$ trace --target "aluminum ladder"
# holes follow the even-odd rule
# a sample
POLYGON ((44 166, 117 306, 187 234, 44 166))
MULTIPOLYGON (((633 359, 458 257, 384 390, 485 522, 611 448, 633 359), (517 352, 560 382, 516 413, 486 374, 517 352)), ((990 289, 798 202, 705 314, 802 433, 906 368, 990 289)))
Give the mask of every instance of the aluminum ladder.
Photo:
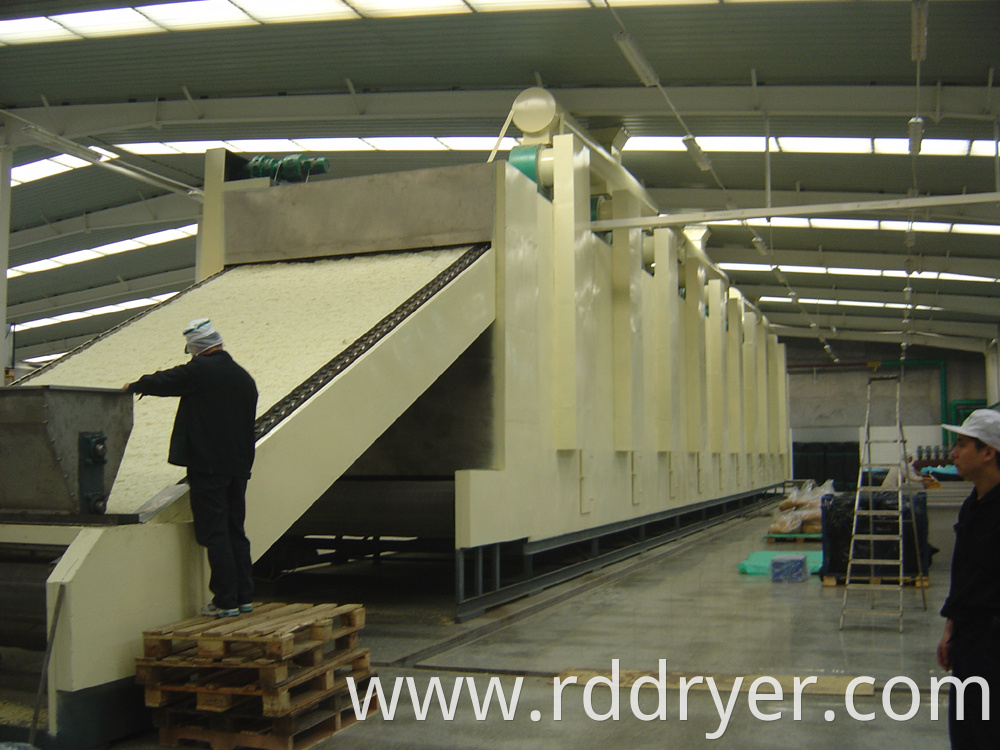
POLYGON ((923 608, 927 610, 926 591, 926 578, 912 503, 908 523, 904 524, 905 492, 908 476, 908 461, 900 411, 902 376, 874 376, 868 381, 864 439, 854 506, 854 514, 839 629, 843 629, 847 615, 890 617, 898 619, 899 632, 903 632, 903 596, 907 580, 903 566, 905 524, 909 526, 912 532, 919 576, 916 582, 922 596, 923 608), (895 384, 895 435, 892 439, 873 440, 871 420, 873 389, 882 388, 895 384), (897 445, 897 461, 876 463, 872 459, 872 444, 897 445), (873 472, 879 469, 895 470, 895 483, 881 486, 873 485, 873 472), (884 578, 897 581, 895 586, 879 582, 884 578))

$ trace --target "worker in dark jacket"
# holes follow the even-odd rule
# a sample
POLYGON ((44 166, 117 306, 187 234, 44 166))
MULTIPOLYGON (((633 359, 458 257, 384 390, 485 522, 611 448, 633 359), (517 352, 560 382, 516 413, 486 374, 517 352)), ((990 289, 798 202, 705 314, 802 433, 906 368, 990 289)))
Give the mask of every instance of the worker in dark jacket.
POLYGON ((997 717, 1000 706, 1000 551, 1000 413, 991 409, 979 409, 971 413, 961 426, 941 425, 958 435, 951 459, 961 477, 973 484, 973 490, 960 509, 955 527, 956 538, 951 568, 951 587, 941 613, 947 620, 937 651, 939 666, 952 671, 952 677, 964 684, 959 692, 954 682, 950 686, 949 731, 953 750, 993 750, 1000 746, 1000 728, 997 717), (983 713, 987 707, 989 711, 988 721, 983 713), (963 710, 959 716, 959 702, 963 710))
POLYGON ((186 467, 196 539, 207 551, 211 574, 209 586, 214 599, 202 609, 202 614, 223 617, 252 611, 252 583, 250 545, 244 530, 246 485, 251 473, 255 447, 254 425, 258 390, 253 379, 223 348, 222 339, 208 319, 196 319, 183 332, 186 339, 185 352, 193 356, 186 364, 144 376, 124 387, 129 392, 144 395, 180 397, 170 442, 168 462, 186 467))

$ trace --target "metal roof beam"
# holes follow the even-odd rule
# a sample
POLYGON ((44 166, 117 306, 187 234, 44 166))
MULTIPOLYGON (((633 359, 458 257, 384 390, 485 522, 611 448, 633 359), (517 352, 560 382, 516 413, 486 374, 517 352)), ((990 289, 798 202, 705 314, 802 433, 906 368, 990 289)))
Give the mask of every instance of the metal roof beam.
MULTIPOLYGON (((996 319, 1000 297, 968 295, 954 295, 920 292, 914 292, 912 299, 913 305, 927 305, 945 308, 941 311, 934 311, 933 315, 936 319, 947 318, 949 313, 959 313, 975 315, 988 321, 996 319)), ((878 291, 808 286, 797 284, 793 287, 800 298, 818 298, 836 300, 881 303, 903 303, 903 295, 898 291, 878 291)), ((752 299, 768 296, 788 298, 788 291, 787 287, 776 285, 755 285, 735 281, 735 285, 746 295, 752 299)), ((765 311, 769 315, 774 305, 765 302, 765 311)), ((811 313, 814 305, 802 304, 811 313)), ((925 315, 925 311, 917 311, 917 315, 925 315)), ((898 309, 901 316, 904 309, 898 309)))
MULTIPOLYGON (((838 340, 874 342, 919 345, 945 349, 984 353, 988 344, 987 340, 946 336, 939 336, 916 333, 909 334, 881 332, 847 331, 839 331, 835 333, 824 333, 825 338, 832 341, 838 340)), ((809 328, 797 328, 774 325, 774 332, 780 337, 815 338, 815 332, 809 328)))
MULTIPOLYGON (((821 333, 848 330, 875 332, 883 332, 900 324, 900 318, 879 317, 859 315, 845 312, 833 315, 823 314, 810 314, 810 320, 818 325, 821 333)), ((981 338, 988 341, 1000 334, 1000 326, 992 324, 933 320, 922 319, 914 319, 914 325, 919 325, 919 333, 970 338, 981 338)), ((770 311, 767 316, 769 321, 777 325, 801 328, 803 319, 800 313, 791 311, 785 312, 770 311)), ((817 330, 812 329, 814 337, 817 330)))
POLYGON ((81 216, 45 224, 11 233, 11 249, 17 249, 72 235, 85 234, 96 230, 145 227, 170 222, 190 222, 200 220, 201 206, 182 195, 169 194, 87 214, 81 216))
MULTIPOLYGON (((70 139, 131 130, 145 132, 169 125, 354 121, 360 123, 381 119, 479 119, 492 116, 503 122, 518 91, 502 89, 471 91, 443 91, 254 97, 199 100, 197 114, 186 99, 117 104, 19 108, 16 115, 70 139), (358 99, 364 102, 363 112, 359 112, 358 99)), ((764 117, 850 117, 908 119, 913 115, 914 88, 905 86, 703 86, 666 89, 677 108, 689 118, 704 116, 743 117, 762 122, 764 117)), ((609 116, 670 116, 657 90, 642 88, 574 88, 553 90, 561 105, 578 117, 609 116)), ((927 88, 940 104, 939 118, 993 122, 1000 114, 997 97, 990 102, 988 87, 941 86, 927 88)), ((33 143, 18 127, 8 122, 7 143, 15 147, 33 143)))

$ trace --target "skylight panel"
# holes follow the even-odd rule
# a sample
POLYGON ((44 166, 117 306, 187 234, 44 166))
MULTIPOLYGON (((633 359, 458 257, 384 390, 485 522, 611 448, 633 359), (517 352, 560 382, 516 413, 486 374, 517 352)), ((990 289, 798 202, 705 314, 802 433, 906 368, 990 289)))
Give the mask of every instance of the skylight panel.
POLYGON ((116 144, 118 148, 135 154, 144 155, 175 155, 182 152, 172 146, 161 142, 155 142, 151 143, 140 143, 116 144))
MULTIPOLYGON (((468 0, 468 4, 475 10, 480 12, 538 10, 576 8, 587 8, 592 7, 588 0, 468 0)), ((627 5, 631 3, 616 0, 615 5, 627 5)))
POLYGON ((378 150, 389 151, 415 151, 446 150, 445 145, 433 137, 413 136, 415 137, 377 137, 363 139, 378 150))
POLYGON ((810 228, 809 219, 800 217, 771 217, 769 226, 777 228, 810 228))
POLYGON ((718 267, 725 271, 750 272, 769 272, 772 267, 766 264, 744 263, 732 262, 730 263, 719 263, 718 267))
POLYGON ((921 155, 958 156, 965 156, 969 153, 970 147, 970 141, 958 139, 923 139, 920 152, 921 155))
POLYGON ((190 235, 176 229, 170 229, 159 232, 149 234, 134 238, 133 241, 145 246, 160 244, 188 238, 190 235))
POLYGON ((418 16, 444 14, 468 13, 473 11, 461 0, 352 0, 352 6, 363 15, 367 17, 394 16, 418 16))
POLYGON ((136 7, 136 9, 156 24, 170 30, 189 30, 247 25, 255 25, 259 23, 227 0, 190 0, 186 2, 168 3, 136 7))
POLYGON ((359 18, 358 13, 338 0, 231 0, 255 19, 264 23, 311 22, 359 18))
MULTIPOLYGON (((467 151, 491 151, 496 143, 496 138, 491 136, 461 136, 459 137, 441 137, 437 139, 450 150, 467 151)), ((499 151, 508 151, 518 144, 515 138, 504 137, 501 141, 499 151)))
POLYGON ((28 274, 42 271, 51 270, 60 267, 60 264, 50 259, 45 259, 24 264, 14 267, 14 269, 24 274, 28 274))
POLYGON ((1000 235, 1000 224, 995 225, 985 224, 963 224, 957 223, 952 226, 952 232, 968 234, 1000 235))
POLYGON ((969 152, 971 156, 992 157, 996 156, 997 152, 997 142, 992 140, 977 140, 973 141, 969 152))
POLYGON ((761 153, 765 151, 766 145, 764 136, 697 136, 696 141, 704 151, 715 152, 761 153))
POLYGON ((69 265, 96 259, 102 257, 102 254, 91 250, 81 250, 57 256, 50 260, 61 265, 69 265))
POLYGON ((211 149, 222 148, 226 148, 226 142, 219 140, 214 140, 210 141, 180 141, 163 144, 174 148, 178 153, 191 154, 202 154, 211 149))
POLYGON ((131 239, 107 244, 93 249, 103 255, 110 255, 137 249, 144 247, 144 245, 131 239))
POLYGON ((132 8, 115 8, 109 9, 48 16, 54 21, 82 37, 102 37, 161 32, 166 30, 132 8))
POLYGON ((248 139, 246 140, 226 140, 224 143, 231 147, 230 150, 241 152, 280 153, 288 153, 302 151, 302 146, 292 140, 286 139, 248 139))
POLYGON ((11 168, 11 178, 19 183, 25 183, 59 174, 73 169, 65 164, 61 164, 51 159, 45 159, 11 168))
POLYGON ((679 152, 683 152, 687 150, 681 136, 633 136, 627 140, 623 147, 623 151, 649 151, 654 152, 658 151, 679 152))
POLYGON ((853 154, 867 154, 872 152, 871 138, 838 137, 790 137, 785 136, 777 138, 782 152, 789 153, 853 154))
POLYGON ((294 141, 308 151, 321 152, 356 151, 369 151, 374 149, 374 147, 360 138, 352 137, 333 137, 331 138, 298 138, 294 141))
POLYGON ((24 44, 40 42, 58 41, 81 38, 68 29, 45 17, 33 17, 0 21, 0 42, 7 44, 24 44))
POLYGON ((909 138, 873 138, 874 154, 895 155, 909 155, 909 138))
POLYGON ((852 219, 830 218, 815 218, 810 220, 812 228, 833 229, 872 230, 879 230, 879 220, 852 219))

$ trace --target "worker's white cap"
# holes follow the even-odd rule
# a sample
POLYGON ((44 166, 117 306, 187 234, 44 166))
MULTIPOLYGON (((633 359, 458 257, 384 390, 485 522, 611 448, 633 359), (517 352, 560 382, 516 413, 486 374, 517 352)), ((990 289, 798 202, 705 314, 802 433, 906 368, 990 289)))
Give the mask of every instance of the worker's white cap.
POLYGON ((941 428, 958 434, 978 439, 1000 451, 1000 413, 992 409, 979 409, 972 412, 965 420, 961 426, 942 424, 941 428))
POLYGON ((221 336, 214 328, 209 319, 195 319, 190 322, 183 332, 186 340, 185 352, 192 354, 197 354, 212 347, 223 344, 221 336))

